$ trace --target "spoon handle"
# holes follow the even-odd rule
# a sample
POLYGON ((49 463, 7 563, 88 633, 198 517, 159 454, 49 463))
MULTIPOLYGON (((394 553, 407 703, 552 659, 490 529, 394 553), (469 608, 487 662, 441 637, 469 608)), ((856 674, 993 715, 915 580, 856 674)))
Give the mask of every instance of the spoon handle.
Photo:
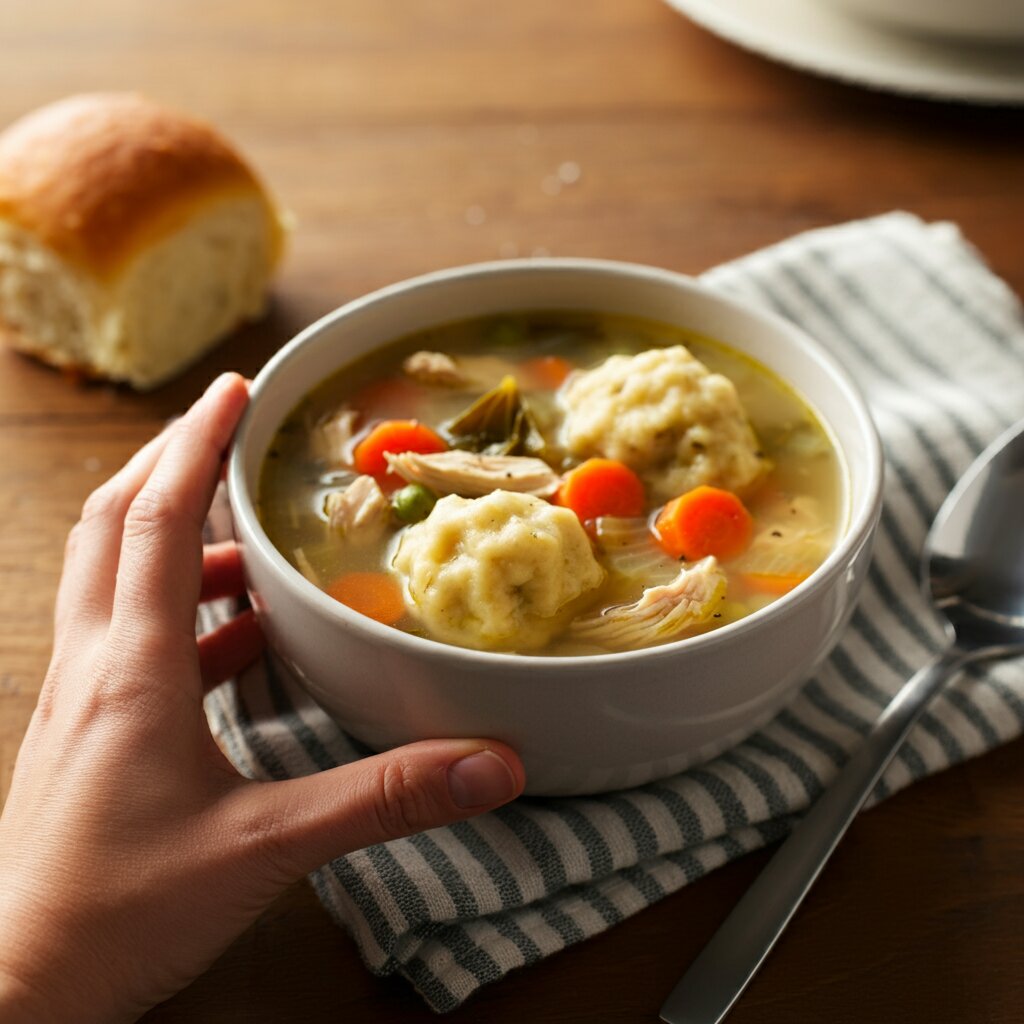
POLYGON ((914 675, 896 694, 862 744, 772 858, 674 988, 661 1009, 659 1017, 668 1024, 717 1024, 722 1021, 769 953, 926 704, 971 656, 968 652, 953 645, 914 675))

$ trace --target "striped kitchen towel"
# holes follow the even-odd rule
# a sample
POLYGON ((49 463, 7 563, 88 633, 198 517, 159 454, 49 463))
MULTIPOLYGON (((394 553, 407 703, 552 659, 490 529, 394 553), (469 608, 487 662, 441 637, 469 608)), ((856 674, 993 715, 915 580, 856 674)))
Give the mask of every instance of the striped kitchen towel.
MULTIPOLYGON (((917 587, 917 567, 924 534, 945 495, 976 454, 1024 412, 1024 322, 1018 301, 949 223, 929 224, 901 213, 805 234, 705 274, 704 283, 775 311, 804 327, 839 359, 861 383, 882 434, 887 460, 885 502, 873 565, 858 610, 832 658, 777 718, 749 740, 699 768, 636 789, 588 798, 525 799, 478 819, 363 850, 329 863, 310 878, 331 915, 352 934, 371 971, 404 974, 437 1012, 455 1008, 480 986, 601 931, 733 858, 780 837, 829 781, 896 690, 935 651, 937 631, 917 587)), ((241 772, 254 777, 277 778, 306 774, 357 758, 364 753, 267 658, 241 679, 214 690, 206 704, 215 733, 241 772)), ((975 667, 944 692, 925 713, 878 786, 876 801, 922 777, 1009 740, 1024 729, 1024 662, 975 667)), ((228 536, 227 523, 213 522, 214 531, 228 536)))

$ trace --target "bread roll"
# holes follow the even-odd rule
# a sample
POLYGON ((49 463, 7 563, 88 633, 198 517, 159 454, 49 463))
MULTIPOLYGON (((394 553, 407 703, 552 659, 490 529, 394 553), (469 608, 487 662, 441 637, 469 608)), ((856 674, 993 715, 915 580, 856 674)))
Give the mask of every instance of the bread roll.
POLYGON ((259 316, 264 309, 266 284, 282 250, 283 230, 278 212, 249 167, 213 128, 134 94, 105 93, 74 96, 38 110, 15 122, 0 137, 0 333, 10 345, 57 366, 150 389, 182 370, 239 323, 259 316))

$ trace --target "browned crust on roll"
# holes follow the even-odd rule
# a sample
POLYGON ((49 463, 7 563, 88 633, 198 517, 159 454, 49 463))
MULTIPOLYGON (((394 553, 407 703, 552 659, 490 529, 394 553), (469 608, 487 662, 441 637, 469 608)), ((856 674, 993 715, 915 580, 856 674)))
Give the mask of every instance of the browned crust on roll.
POLYGON ((141 248, 182 226, 197 207, 233 192, 258 194, 266 205, 271 223, 279 222, 257 178, 238 154, 211 126, 131 93, 96 93, 74 96, 42 108, 13 123, 0 137, 0 216, 25 230, 69 262, 100 278, 110 277, 141 248))

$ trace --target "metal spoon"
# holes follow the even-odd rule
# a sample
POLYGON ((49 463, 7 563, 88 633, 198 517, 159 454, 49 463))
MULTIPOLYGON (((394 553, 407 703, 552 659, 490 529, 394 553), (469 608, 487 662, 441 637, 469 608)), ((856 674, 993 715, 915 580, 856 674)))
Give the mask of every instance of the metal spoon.
POLYGON ((723 1020, 767 956, 922 711, 945 683, 971 661, 1024 654, 1024 424, 1022 420, 997 439, 972 465, 942 505, 926 541, 921 573, 926 594, 946 621, 947 644, 942 651, 899 690, 863 743, 770 861, 672 991, 659 1013, 666 1024, 716 1024, 723 1020))

